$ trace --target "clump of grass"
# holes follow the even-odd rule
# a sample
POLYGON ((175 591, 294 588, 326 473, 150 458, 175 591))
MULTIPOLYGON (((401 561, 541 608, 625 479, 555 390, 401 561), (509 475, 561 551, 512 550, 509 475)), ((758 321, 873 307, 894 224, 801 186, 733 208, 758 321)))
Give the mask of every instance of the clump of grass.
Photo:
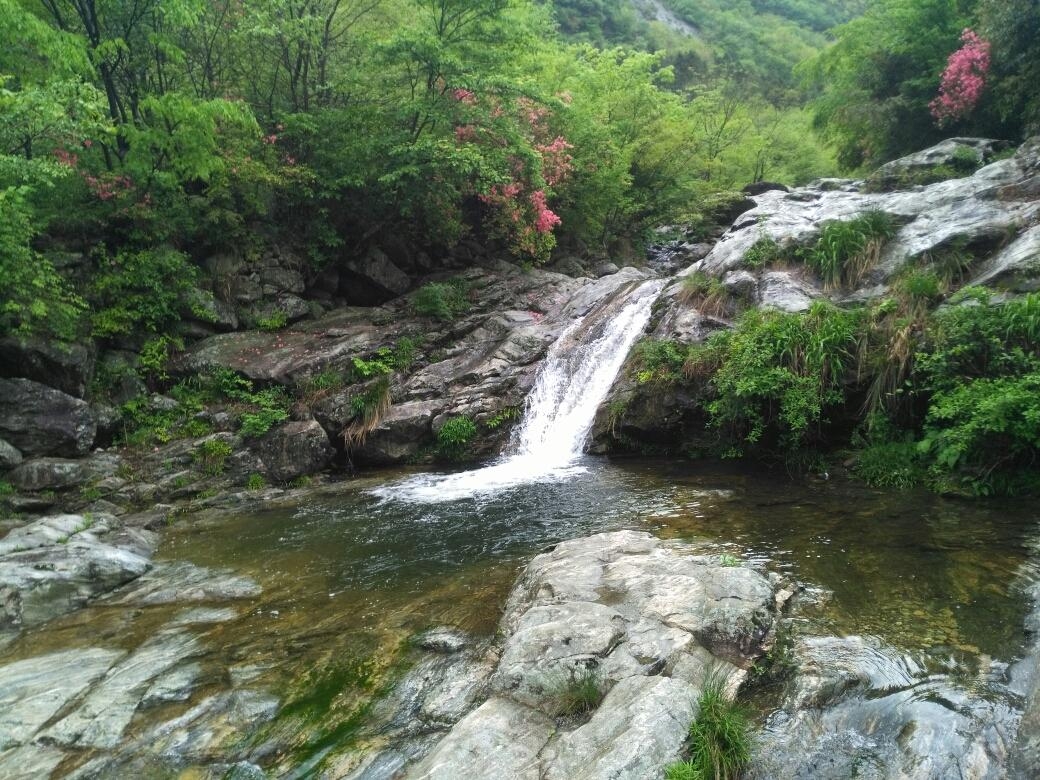
POLYGON ((354 417, 341 433, 345 445, 348 450, 363 444, 369 433, 376 428, 392 404, 390 377, 384 376, 375 381, 364 390, 351 398, 351 407, 354 413, 354 417))
POLYGON ((245 487, 249 490, 255 491, 264 489, 267 485, 266 480, 262 474, 258 473, 253 473, 248 476, 245 487))
POLYGON ((740 705, 728 699, 725 693, 725 679, 721 674, 709 675, 698 702, 698 713, 689 730, 688 759, 669 766, 666 770, 666 780, 736 780, 750 761, 751 740, 750 725, 747 716, 740 705))
POLYGON ((843 285, 856 287, 878 262, 884 244, 895 235, 897 225, 894 219, 886 213, 875 210, 866 212, 852 219, 832 222, 825 224, 815 245, 803 254, 807 264, 820 275, 826 286, 833 289, 843 285))
POLYGON ((258 329, 269 332, 281 330, 288 324, 288 319, 286 313, 280 310, 275 310, 267 317, 261 317, 256 319, 256 325, 258 329))
POLYGON ((720 280, 709 276, 703 272, 699 271, 690 274, 683 278, 679 297, 682 302, 696 308, 703 314, 710 317, 725 317, 732 313, 732 303, 730 295, 720 280))
POLYGON ((562 680, 551 689, 548 695, 548 709, 555 718, 572 718, 587 714, 598 707, 605 695, 601 681, 593 669, 585 669, 562 680))

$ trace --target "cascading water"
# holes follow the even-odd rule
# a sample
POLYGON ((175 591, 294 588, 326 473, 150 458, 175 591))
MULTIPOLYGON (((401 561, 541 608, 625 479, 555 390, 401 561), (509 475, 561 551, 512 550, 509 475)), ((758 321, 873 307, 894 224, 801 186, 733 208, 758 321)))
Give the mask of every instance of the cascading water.
POLYGON ((581 470, 576 464, 598 408, 608 393, 629 351, 648 323, 652 304, 664 285, 662 280, 647 282, 597 308, 571 325, 551 348, 537 376, 534 388, 527 399, 524 418, 514 434, 507 452, 496 462, 484 468, 448 475, 422 475, 372 491, 380 497, 412 502, 441 502, 494 493, 517 484, 564 479, 581 470))

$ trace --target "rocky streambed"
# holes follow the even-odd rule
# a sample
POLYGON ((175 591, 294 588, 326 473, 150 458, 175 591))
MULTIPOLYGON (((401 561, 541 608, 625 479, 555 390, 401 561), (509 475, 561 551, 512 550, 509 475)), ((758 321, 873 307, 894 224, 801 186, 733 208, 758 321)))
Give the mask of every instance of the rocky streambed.
POLYGON ((706 674, 722 674, 758 714, 753 777, 972 777, 1032 776, 1036 721, 1031 594, 1035 587, 1035 516, 1026 504, 976 507, 922 494, 895 496, 835 482, 798 486, 759 475, 705 474, 669 463, 610 464, 589 460, 568 482, 520 485, 499 496, 423 505, 394 502, 367 493, 383 479, 312 489, 260 507, 182 517, 158 537, 129 518, 68 516, 44 519, 8 536, 0 553, 6 644, 0 651, 0 777, 166 777, 190 771, 201 777, 485 777, 489 759, 508 777, 660 777, 663 766, 679 756, 706 674), (585 715, 563 715, 555 702, 562 681, 590 673, 606 696, 585 715), (766 685, 761 671, 779 659, 779 681, 766 685), (72 550, 88 564, 64 566, 72 550))

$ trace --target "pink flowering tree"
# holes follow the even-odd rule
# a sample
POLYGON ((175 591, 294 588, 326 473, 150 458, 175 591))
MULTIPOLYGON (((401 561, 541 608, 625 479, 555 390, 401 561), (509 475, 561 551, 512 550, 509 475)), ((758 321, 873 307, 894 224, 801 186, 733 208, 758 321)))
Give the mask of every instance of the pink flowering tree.
POLYGON ((971 29, 965 29, 961 36, 962 47, 949 56, 946 68, 943 73, 938 95, 930 104, 931 111, 939 126, 945 126, 968 116, 976 107, 982 95, 991 63, 991 45, 971 29))
POLYGON ((555 244, 554 230, 562 220, 548 205, 554 190, 566 180, 572 169, 571 144, 563 137, 553 132, 550 126, 551 112, 545 107, 525 98, 518 100, 513 110, 506 109, 499 100, 491 97, 479 98, 469 90, 455 89, 451 93, 459 108, 454 131, 456 146, 484 149, 492 158, 499 158, 501 166, 497 179, 477 185, 476 195, 485 209, 484 224, 490 236, 504 240, 516 256, 535 262, 545 262, 555 244))

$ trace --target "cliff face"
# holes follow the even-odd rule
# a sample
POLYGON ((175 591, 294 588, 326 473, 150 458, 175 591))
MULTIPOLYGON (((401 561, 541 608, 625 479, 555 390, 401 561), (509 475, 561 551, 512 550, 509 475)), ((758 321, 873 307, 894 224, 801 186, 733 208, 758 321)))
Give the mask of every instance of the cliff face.
MULTIPOLYGON (((955 139, 885 166, 866 180, 821 180, 797 190, 772 189, 750 197, 749 206, 706 254, 681 271, 658 303, 649 338, 685 347, 703 342, 712 332, 733 327, 740 312, 755 308, 804 313, 817 301, 828 301, 846 309, 871 304, 893 294, 893 288, 911 267, 943 273, 942 263, 957 262, 955 283, 929 303, 934 307, 944 305, 958 288, 988 286, 999 299, 1040 289, 1040 138, 1034 138, 1015 151, 997 152, 1001 144, 983 139, 955 139), (826 226, 874 213, 882 213, 893 231, 867 266, 859 270, 854 279, 826 280, 797 253, 818 241, 826 226), (699 294, 691 278, 707 291, 699 294)), ((700 450, 705 443, 705 417, 698 402, 704 384, 639 382, 639 357, 633 356, 612 394, 599 412, 592 445, 594 451, 700 450)), ((689 247, 663 247, 664 256, 689 247)))

